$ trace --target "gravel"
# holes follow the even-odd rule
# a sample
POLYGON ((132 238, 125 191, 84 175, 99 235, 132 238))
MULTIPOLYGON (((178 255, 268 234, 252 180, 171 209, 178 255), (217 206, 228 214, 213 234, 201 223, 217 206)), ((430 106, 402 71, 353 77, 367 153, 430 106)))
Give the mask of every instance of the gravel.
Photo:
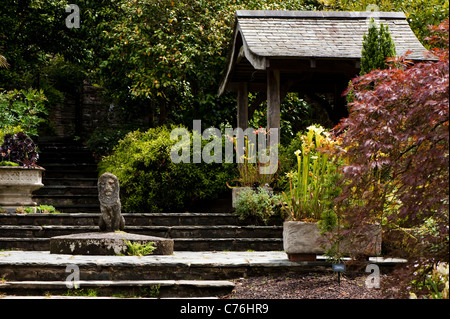
POLYGON ((339 286, 337 273, 325 274, 295 274, 241 278, 235 281, 235 290, 226 298, 239 299, 384 299, 390 297, 383 293, 383 282, 389 280, 388 275, 381 275, 380 281, 381 287, 380 289, 371 288, 373 289, 366 288, 365 283, 367 275, 356 275, 342 274, 339 286))

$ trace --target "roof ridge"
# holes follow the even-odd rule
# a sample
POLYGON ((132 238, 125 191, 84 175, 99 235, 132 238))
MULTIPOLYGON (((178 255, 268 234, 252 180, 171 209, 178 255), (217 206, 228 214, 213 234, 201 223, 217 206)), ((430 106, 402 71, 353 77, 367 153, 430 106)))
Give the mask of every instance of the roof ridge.
POLYGON ((288 19, 297 18, 304 18, 327 19, 333 18, 336 19, 366 19, 370 17, 385 19, 406 19, 404 12, 389 12, 367 11, 297 11, 275 10, 236 10, 236 18, 284 18, 288 19))

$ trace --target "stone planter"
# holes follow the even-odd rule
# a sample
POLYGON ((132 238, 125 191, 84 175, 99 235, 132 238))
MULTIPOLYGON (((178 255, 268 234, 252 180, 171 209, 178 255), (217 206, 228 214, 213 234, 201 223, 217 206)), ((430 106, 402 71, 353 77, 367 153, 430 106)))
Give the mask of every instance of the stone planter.
POLYGON ((32 207, 38 205, 32 199, 32 192, 39 189, 44 186, 42 182, 42 174, 45 170, 42 168, 31 168, 8 166, 0 166, 0 206, 8 211, 14 211, 18 207, 25 206, 32 207))
MULTIPOLYGON (((325 253, 326 247, 322 247, 320 240, 321 237, 319 228, 317 223, 311 223, 295 221, 286 221, 283 225, 283 243, 284 249, 291 261, 316 261, 316 255, 320 255, 325 253)), ((344 238, 340 245, 341 252, 345 255, 353 253, 369 256, 379 256, 381 253, 381 228, 379 224, 373 224, 368 227, 367 236, 361 236, 354 238, 344 238)))

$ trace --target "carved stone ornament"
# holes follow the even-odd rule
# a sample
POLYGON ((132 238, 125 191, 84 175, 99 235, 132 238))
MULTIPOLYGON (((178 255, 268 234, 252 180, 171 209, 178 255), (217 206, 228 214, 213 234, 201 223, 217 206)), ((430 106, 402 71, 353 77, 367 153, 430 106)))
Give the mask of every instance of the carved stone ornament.
POLYGON ((100 230, 109 232, 114 231, 123 230, 124 228, 125 222, 124 218, 121 214, 120 189, 119 182, 116 176, 110 173, 105 173, 101 175, 98 181, 98 196, 100 204, 101 215, 100 217, 99 224, 100 230))

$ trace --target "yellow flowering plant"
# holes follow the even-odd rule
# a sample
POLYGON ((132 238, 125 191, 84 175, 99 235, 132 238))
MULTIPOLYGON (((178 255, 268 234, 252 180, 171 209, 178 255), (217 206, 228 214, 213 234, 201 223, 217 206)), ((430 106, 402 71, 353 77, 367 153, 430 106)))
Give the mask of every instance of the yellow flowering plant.
POLYGON ((312 125, 307 128, 307 133, 301 136, 302 144, 301 149, 297 150, 295 154, 297 158, 297 172, 292 171, 286 174, 289 179, 289 190, 283 193, 285 204, 284 208, 288 214, 290 220, 312 220, 316 221, 324 218, 323 213, 332 214, 332 199, 339 194, 339 190, 335 185, 338 176, 337 165, 331 156, 327 151, 336 143, 322 127, 317 125, 312 125))

